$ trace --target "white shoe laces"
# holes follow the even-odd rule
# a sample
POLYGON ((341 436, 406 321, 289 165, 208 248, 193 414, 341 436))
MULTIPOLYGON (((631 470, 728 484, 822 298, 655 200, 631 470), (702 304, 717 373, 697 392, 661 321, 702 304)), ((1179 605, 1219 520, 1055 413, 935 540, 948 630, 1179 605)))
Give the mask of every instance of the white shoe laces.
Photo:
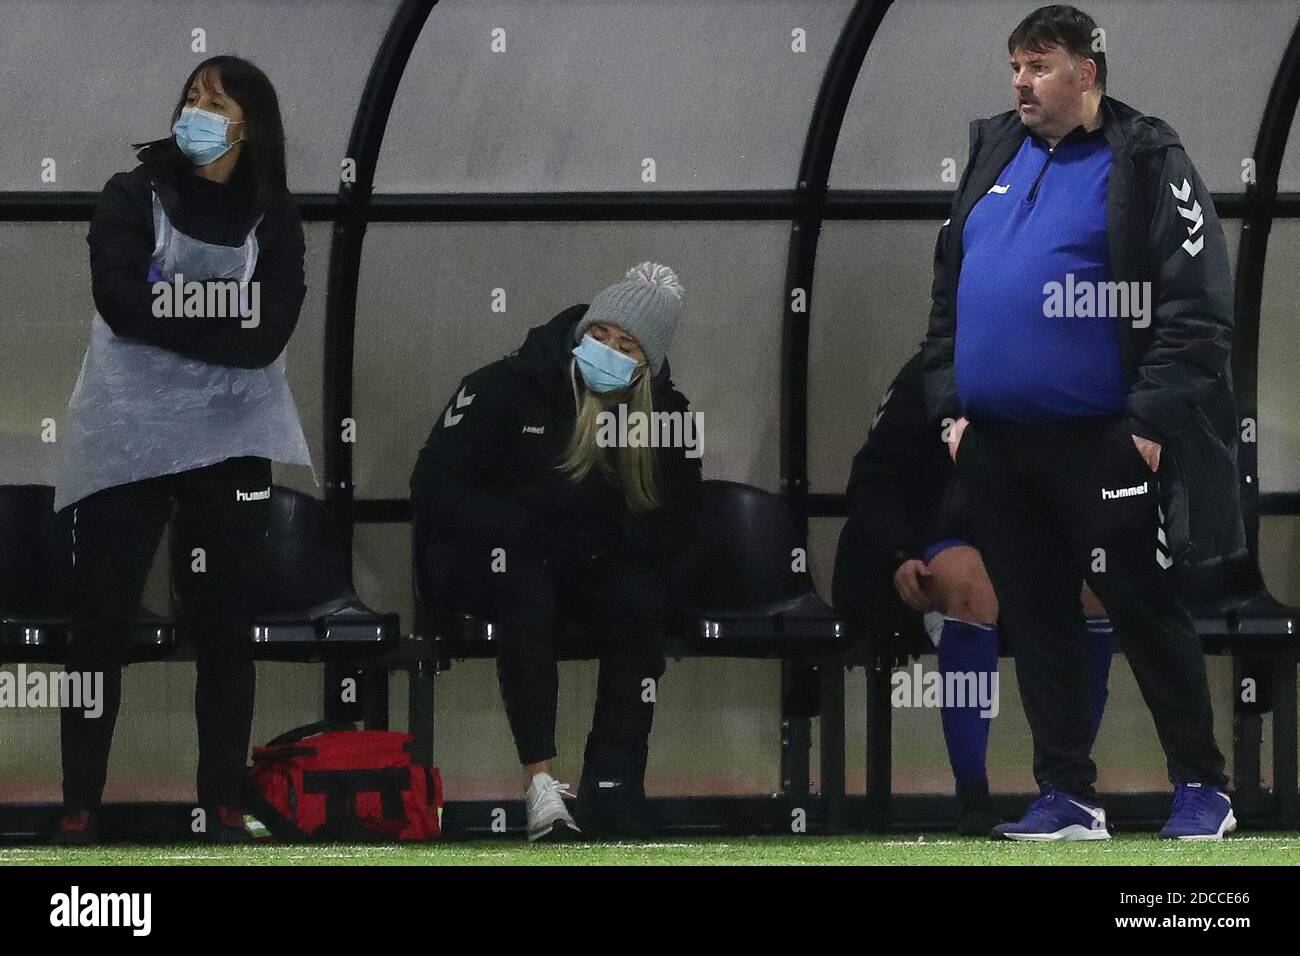
POLYGON ((536 788, 536 796, 532 806, 539 808, 546 803, 557 801, 562 805, 562 798, 575 799, 575 795, 569 790, 569 784, 552 779, 536 788))

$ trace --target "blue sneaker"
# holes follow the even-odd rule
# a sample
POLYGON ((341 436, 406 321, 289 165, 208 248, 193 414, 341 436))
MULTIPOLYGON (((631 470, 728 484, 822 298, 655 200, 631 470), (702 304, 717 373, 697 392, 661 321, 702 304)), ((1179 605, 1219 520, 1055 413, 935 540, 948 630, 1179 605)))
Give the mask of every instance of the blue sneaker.
POLYGON ((1237 825, 1229 796, 1221 790, 1198 783, 1177 784, 1170 818, 1166 825, 1159 833, 1160 837, 1192 841, 1197 840, 1221 840, 1225 834, 1234 831, 1237 825))
POLYGON ((1106 824, 1105 811, 1100 807, 1079 800, 1060 790, 1048 788, 1034 803, 1020 821, 997 825, 991 833, 1007 839, 1025 841, 1059 841, 1106 840, 1111 837, 1106 824))

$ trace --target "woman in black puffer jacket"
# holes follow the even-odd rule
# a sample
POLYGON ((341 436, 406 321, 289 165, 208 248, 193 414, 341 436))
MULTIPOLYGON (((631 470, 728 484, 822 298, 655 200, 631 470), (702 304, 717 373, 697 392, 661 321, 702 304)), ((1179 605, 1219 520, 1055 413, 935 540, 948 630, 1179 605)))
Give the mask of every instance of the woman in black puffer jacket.
POLYGON ((562 839, 579 831, 560 799, 565 790, 549 773, 556 753, 557 619, 576 619, 599 648, 600 665, 596 708, 585 752, 577 813, 588 833, 626 835, 645 831, 643 778, 658 679, 664 671, 664 628, 673 611, 690 602, 698 578, 691 525, 700 490, 702 439, 697 418, 670 380, 666 355, 680 312, 682 289, 668 267, 645 262, 628 271, 626 279, 530 331, 521 349, 466 376, 436 422, 413 470, 411 492, 425 586, 436 606, 475 613, 495 622, 500 688, 525 777, 530 839, 562 839))

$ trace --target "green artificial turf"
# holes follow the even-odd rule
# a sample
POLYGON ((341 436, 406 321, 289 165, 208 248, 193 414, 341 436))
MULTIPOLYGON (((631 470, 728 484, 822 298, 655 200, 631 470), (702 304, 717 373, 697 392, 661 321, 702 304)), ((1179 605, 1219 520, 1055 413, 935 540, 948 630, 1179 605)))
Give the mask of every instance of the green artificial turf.
POLYGON ((197 845, 144 846, 123 844, 77 849, 32 845, 0 847, 0 865, 364 865, 916 865, 1160 865, 1165 866, 1300 865, 1300 833, 1271 833, 1228 838, 1221 842, 1184 843, 1158 840, 1153 834, 1127 834, 1105 842, 1058 844, 1010 843, 933 834, 880 837, 817 837, 665 838, 643 843, 607 844, 529 845, 517 839, 403 846, 382 845, 264 845, 228 847, 197 845))

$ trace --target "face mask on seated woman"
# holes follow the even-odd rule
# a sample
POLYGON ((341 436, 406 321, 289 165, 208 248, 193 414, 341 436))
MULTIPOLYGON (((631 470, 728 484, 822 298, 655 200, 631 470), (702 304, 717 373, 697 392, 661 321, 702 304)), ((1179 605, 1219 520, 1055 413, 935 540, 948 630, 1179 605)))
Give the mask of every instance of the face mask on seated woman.
POLYGON ((578 346, 571 351, 577 360, 579 369, 588 388, 595 392, 604 393, 628 387, 632 381, 638 365, 636 360, 597 340, 590 335, 585 335, 578 346))

